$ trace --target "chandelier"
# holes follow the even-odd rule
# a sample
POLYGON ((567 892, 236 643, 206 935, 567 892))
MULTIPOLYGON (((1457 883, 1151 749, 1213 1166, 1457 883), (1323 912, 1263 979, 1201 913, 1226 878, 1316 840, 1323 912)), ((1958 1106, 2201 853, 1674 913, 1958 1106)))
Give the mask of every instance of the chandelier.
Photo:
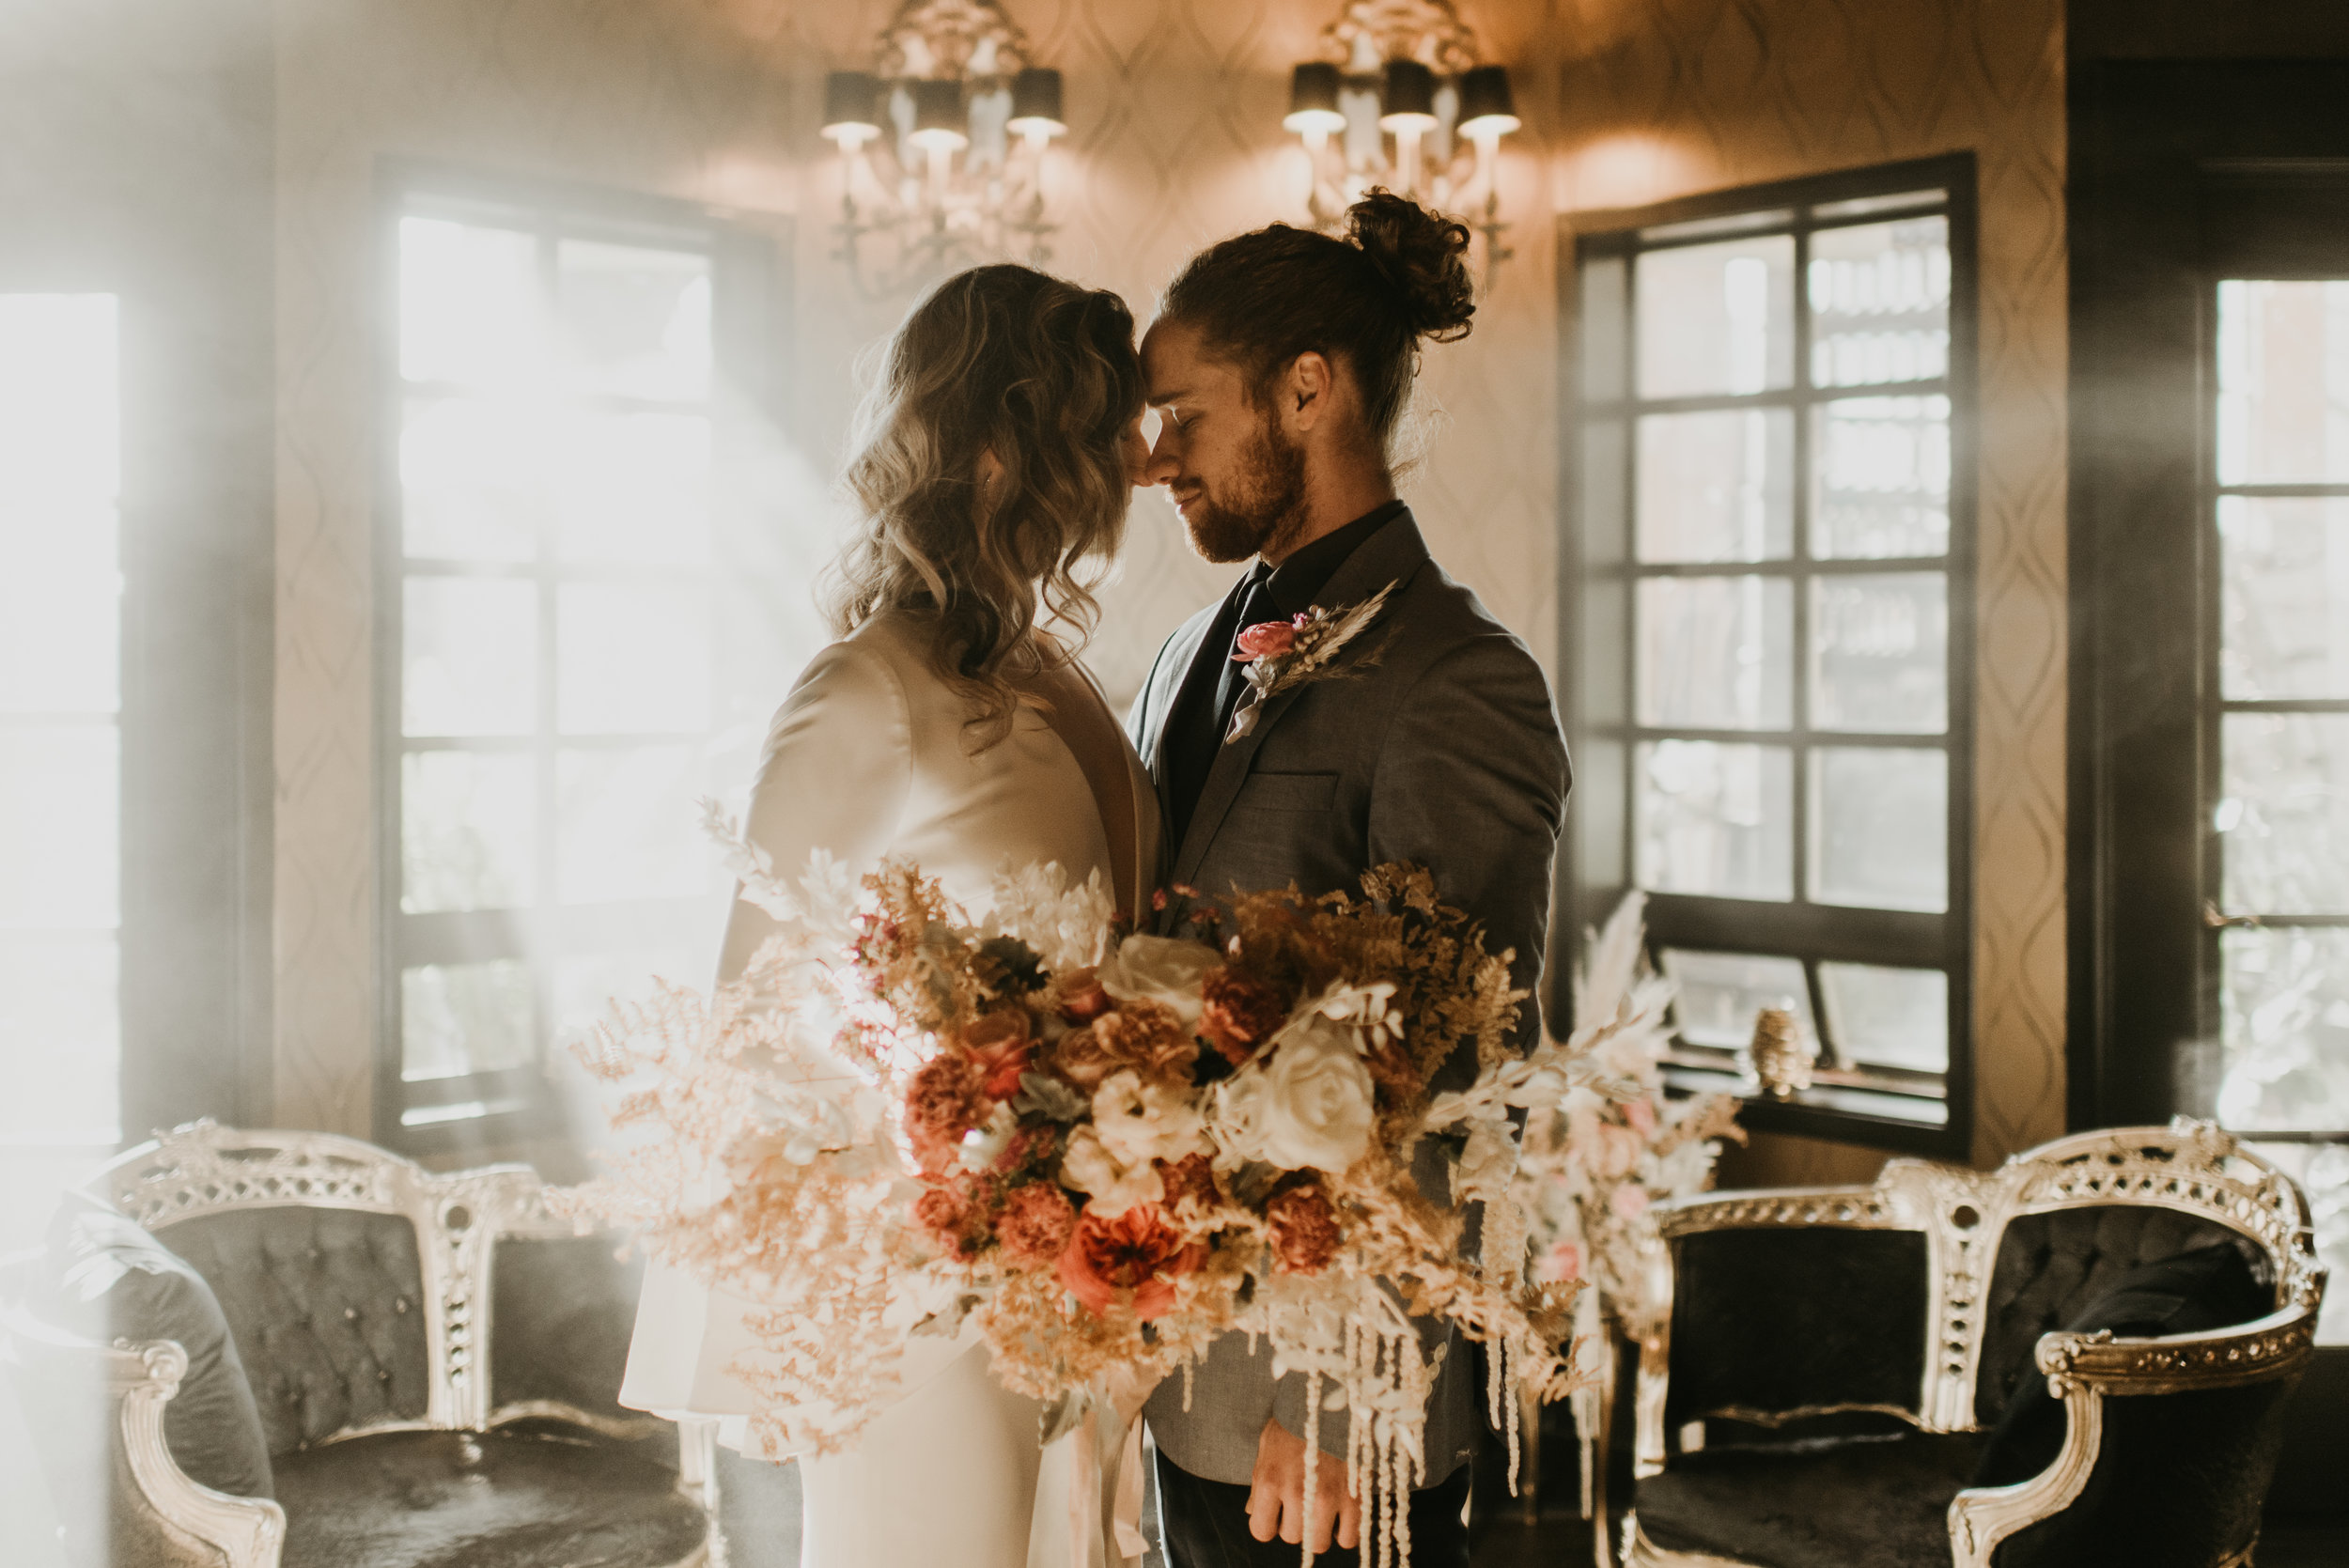
POLYGON ((835 254, 866 297, 892 296, 957 268, 994 258, 1016 257, 1040 267, 1050 260, 1050 238, 1057 227, 1047 216, 1047 161, 1051 141, 1065 133, 1061 72, 1034 66, 1024 36, 993 0, 907 0, 876 42, 874 70, 828 73, 822 134, 838 150, 842 182, 835 254))
POLYGON ((1306 210, 1315 227, 1331 231, 1342 225, 1346 210, 1374 186, 1385 186, 1464 220, 1484 238, 1487 287, 1494 268, 1509 257, 1497 180, 1500 139, 1519 128, 1505 66, 1482 63, 1474 33, 1458 16, 1450 0, 1349 0, 1339 18, 1322 30, 1318 59, 1295 67, 1285 129, 1299 134, 1312 172, 1306 210))

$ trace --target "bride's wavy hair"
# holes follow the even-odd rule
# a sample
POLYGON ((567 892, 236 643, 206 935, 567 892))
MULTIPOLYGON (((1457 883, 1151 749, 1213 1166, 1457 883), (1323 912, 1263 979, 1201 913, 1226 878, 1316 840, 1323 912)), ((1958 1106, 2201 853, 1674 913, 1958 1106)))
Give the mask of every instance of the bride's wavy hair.
POLYGON ((951 276, 913 308, 888 346, 880 374, 859 411, 857 451, 843 475, 861 515, 833 567, 827 604, 840 636, 894 609, 920 609, 932 616, 930 657, 940 675, 972 702, 972 737, 980 750, 1010 734, 1019 677, 1040 673, 1047 661, 1034 635, 1040 612, 1088 639, 1099 615, 1084 564, 1112 556, 1121 543, 1131 493, 1120 439, 1144 408, 1132 314, 1117 294, 1075 285, 1023 266, 997 263, 951 276), (991 483, 981 472, 987 455, 1002 466, 991 483))

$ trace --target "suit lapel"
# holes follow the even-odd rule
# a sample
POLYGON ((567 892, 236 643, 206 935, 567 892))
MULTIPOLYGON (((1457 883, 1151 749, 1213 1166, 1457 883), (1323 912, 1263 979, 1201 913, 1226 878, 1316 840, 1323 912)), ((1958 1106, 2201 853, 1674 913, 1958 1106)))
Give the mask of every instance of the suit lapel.
MULTIPOLYGON (((1200 652, 1222 606, 1221 600, 1178 629, 1161 660, 1146 714, 1146 734, 1135 738, 1157 792, 1162 822, 1173 822, 1173 804, 1168 786, 1165 755, 1170 721, 1190 683, 1199 677, 1200 652)), ((1206 678, 1214 678, 1212 666, 1206 678)))
MULTIPOLYGON (((1392 582, 1397 586, 1388 605, 1362 636, 1375 640, 1385 629, 1387 618, 1399 613, 1399 600, 1412 575, 1431 558, 1408 508, 1366 540, 1337 570, 1315 601, 1326 610, 1356 603, 1392 582)), ((1251 732, 1237 741, 1220 744, 1174 864, 1174 880, 1192 882, 1265 738, 1308 687, 1299 685, 1265 703, 1251 732)), ((1339 659, 1352 658, 1360 650, 1348 649, 1339 659)))

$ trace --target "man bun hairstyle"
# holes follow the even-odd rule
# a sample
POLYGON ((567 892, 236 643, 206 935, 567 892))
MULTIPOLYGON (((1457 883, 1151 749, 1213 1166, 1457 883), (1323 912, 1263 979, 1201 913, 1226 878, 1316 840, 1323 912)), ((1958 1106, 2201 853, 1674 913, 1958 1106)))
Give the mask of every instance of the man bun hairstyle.
POLYGON ((1261 402, 1272 378, 1302 353, 1318 352, 1349 369, 1360 390, 1368 436, 1384 457, 1409 399, 1421 339, 1451 343, 1468 334, 1474 311, 1473 284, 1465 260, 1470 236, 1466 226, 1385 190, 1375 190, 1350 208, 1343 239, 1279 223, 1221 241, 1194 256, 1166 290, 1159 318, 1199 329, 1207 351, 1237 363, 1252 392, 1261 402))

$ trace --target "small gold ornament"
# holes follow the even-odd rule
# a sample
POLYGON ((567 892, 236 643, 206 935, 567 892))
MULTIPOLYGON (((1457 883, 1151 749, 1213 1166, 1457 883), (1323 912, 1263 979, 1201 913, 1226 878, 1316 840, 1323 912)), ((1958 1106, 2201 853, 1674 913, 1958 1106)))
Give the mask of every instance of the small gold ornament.
POLYGON ((1765 1093, 1775 1099, 1787 1100, 1811 1087, 1817 1047, 1803 1037, 1791 1010, 1766 1007, 1757 1012, 1754 1033, 1748 1052, 1750 1069, 1765 1093))

